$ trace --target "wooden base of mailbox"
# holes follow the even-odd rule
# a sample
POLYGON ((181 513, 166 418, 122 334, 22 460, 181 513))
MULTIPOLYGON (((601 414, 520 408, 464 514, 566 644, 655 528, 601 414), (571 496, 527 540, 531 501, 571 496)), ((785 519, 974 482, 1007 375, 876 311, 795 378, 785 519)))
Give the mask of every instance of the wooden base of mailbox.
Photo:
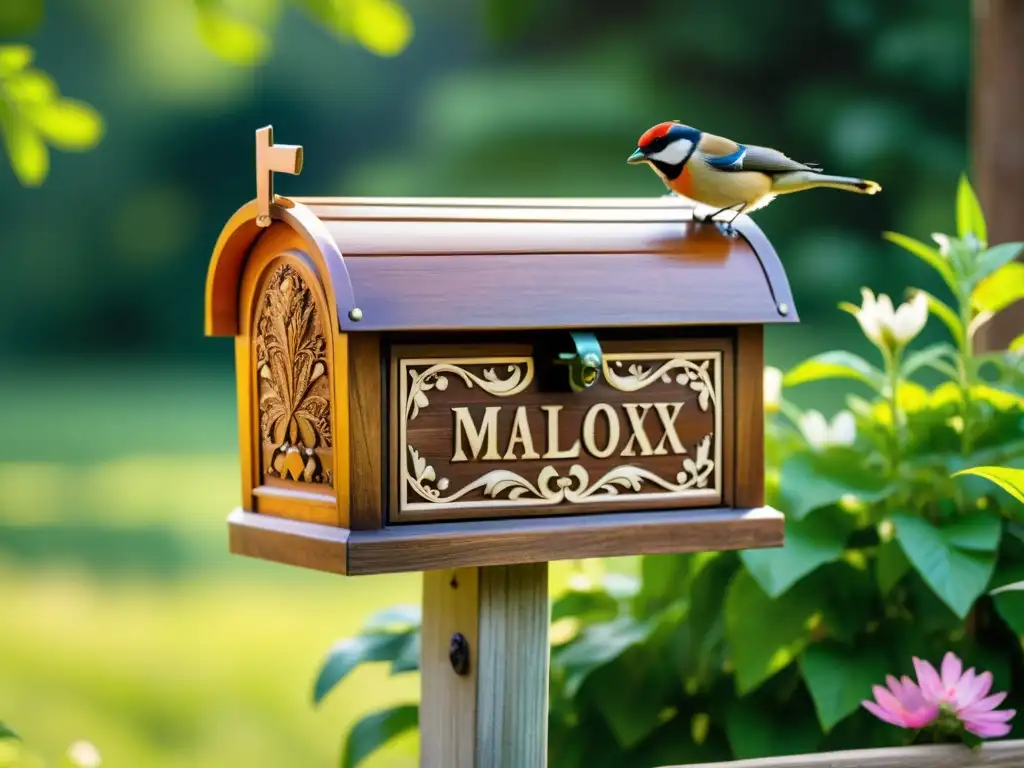
POLYGON ((363 575, 405 571, 409 572, 573 559, 581 549, 579 539, 586 539, 588 556, 599 557, 778 547, 784 544, 784 515, 769 507, 750 509, 720 508, 614 514, 576 515, 567 517, 403 525, 371 531, 356 531, 235 510, 228 518, 231 552, 285 564, 346 575, 363 575))

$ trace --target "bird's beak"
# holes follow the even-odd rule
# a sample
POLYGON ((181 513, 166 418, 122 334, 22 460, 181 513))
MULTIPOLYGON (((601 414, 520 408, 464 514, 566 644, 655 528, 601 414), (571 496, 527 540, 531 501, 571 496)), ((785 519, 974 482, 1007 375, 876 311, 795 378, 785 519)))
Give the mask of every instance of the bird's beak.
POLYGON ((639 164, 647 161, 647 159, 643 152, 639 149, 637 149, 631 154, 627 160, 627 164, 639 164))

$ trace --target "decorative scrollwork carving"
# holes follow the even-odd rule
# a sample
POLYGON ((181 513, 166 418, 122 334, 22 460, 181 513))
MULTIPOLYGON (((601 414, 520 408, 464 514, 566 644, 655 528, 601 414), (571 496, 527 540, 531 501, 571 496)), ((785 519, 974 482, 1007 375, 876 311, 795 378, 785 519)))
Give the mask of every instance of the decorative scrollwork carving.
POLYGON ((676 496, 711 489, 719 491, 721 414, 719 410, 720 352, 665 355, 650 353, 608 355, 602 364, 606 385, 621 392, 636 392, 656 383, 677 384, 695 392, 697 408, 711 416, 711 430, 682 454, 674 472, 656 471, 633 462, 597 472, 576 461, 567 467, 547 464, 525 473, 502 468, 492 470, 454 487, 449 477, 442 477, 416 446, 406 442, 409 426, 431 404, 431 391, 447 392, 453 378, 471 389, 477 387, 497 398, 509 398, 524 392, 533 381, 532 361, 528 358, 515 359, 413 360, 402 362, 401 422, 402 483, 412 496, 402 506, 415 507, 478 505, 484 503, 482 497, 500 503, 528 506, 598 502, 613 497, 636 494, 676 496), (496 371, 502 369, 507 373, 502 378, 496 371))
POLYGON ((656 365, 647 367, 638 363, 629 364, 625 376, 619 372, 625 364, 624 360, 612 358, 604 361, 604 375, 613 387, 623 392, 636 392, 659 380, 664 383, 670 383, 672 379, 671 371, 681 371, 674 376, 677 384, 687 386, 698 394, 698 405, 705 412, 711 404, 717 407, 716 391, 709 370, 711 359, 706 359, 699 363, 685 357, 677 357, 656 365))
POLYGON ((507 492, 506 499, 526 503, 555 504, 565 501, 575 503, 618 495, 620 490, 640 492, 646 480, 668 494, 705 488, 716 464, 710 458, 711 434, 698 443, 696 458, 687 457, 683 459, 681 470, 671 482, 646 469, 630 465, 618 466, 605 473, 591 484, 589 472, 580 464, 570 466, 566 476, 561 476, 555 467, 547 465, 539 473, 536 483, 532 483, 521 475, 510 470, 500 469, 491 471, 453 493, 442 497, 442 493, 449 486, 445 477, 435 483, 436 473, 411 445, 409 449, 412 469, 409 478, 411 486, 424 500, 440 504, 452 503, 477 489, 483 489, 484 495, 496 499, 507 492))
POLYGON ((494 368, 484 369, 482 378, 462 367, 451 363, 436 363, 421 373, 412 368, 407 371, 411 379, 407 396, 406 415, 408 420, 415 419, 421 409, 429 406, 429 399, 425 393, 433 389, 444 391, 448 385, 448 378, 441 374, 447 373, 459 376, 469 389, 476 385, 489 394, 499 397, 509 397, 518 394, 527 388, 533 380, 533 365, 531 360, 526 360, 519 364, 513 363, 507 366, 508 377, 502 380, 495 372, 494 368))
POLYGON ((320 313, 311 290, 292 266, 285 264, 276 269, 265 286, 261 300, 255 342, 261 440, 273 446, 266 474, 299 482, 332 485, 330 470, 323 467, 318 449, 331 447, 330 396, 326 339, 320 313))

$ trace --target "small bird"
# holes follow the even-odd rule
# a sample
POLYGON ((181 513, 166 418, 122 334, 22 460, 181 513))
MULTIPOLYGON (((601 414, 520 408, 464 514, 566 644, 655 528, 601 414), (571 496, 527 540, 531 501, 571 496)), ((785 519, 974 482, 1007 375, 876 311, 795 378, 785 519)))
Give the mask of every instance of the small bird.
POLYGON ((672 120, 653 126, 640 137, 637 148, 626 161, 631 164, 647 163, 663 180, 670 192, 717 209, 702 220, 709 223, 716 215, 732 210, 736 212, 727 223, 714 222, 725 234, 735 235, 733 223, 740 214, 764 208, 778 195, 819 187, 839 189, 864 194, 875 194, 882 189, 877 182, 857 178, 825 175, 819 165, 799 162, 774 149, 738 143, 729 139, 704 132, 672 120))

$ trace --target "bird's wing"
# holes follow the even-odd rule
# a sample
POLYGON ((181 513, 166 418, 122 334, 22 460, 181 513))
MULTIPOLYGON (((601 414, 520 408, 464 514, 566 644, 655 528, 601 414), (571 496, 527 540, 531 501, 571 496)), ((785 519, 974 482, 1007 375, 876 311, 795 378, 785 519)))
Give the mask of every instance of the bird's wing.
POLYGON ((820 172, 821 168, 815 164, 801 163, 790 158, 780 151, 764 147, 739 145, 738 149, 730 154, 706 159, 708 164, 720 171, 756 171, 771 175, 779 173, 798 171, 820 172))

